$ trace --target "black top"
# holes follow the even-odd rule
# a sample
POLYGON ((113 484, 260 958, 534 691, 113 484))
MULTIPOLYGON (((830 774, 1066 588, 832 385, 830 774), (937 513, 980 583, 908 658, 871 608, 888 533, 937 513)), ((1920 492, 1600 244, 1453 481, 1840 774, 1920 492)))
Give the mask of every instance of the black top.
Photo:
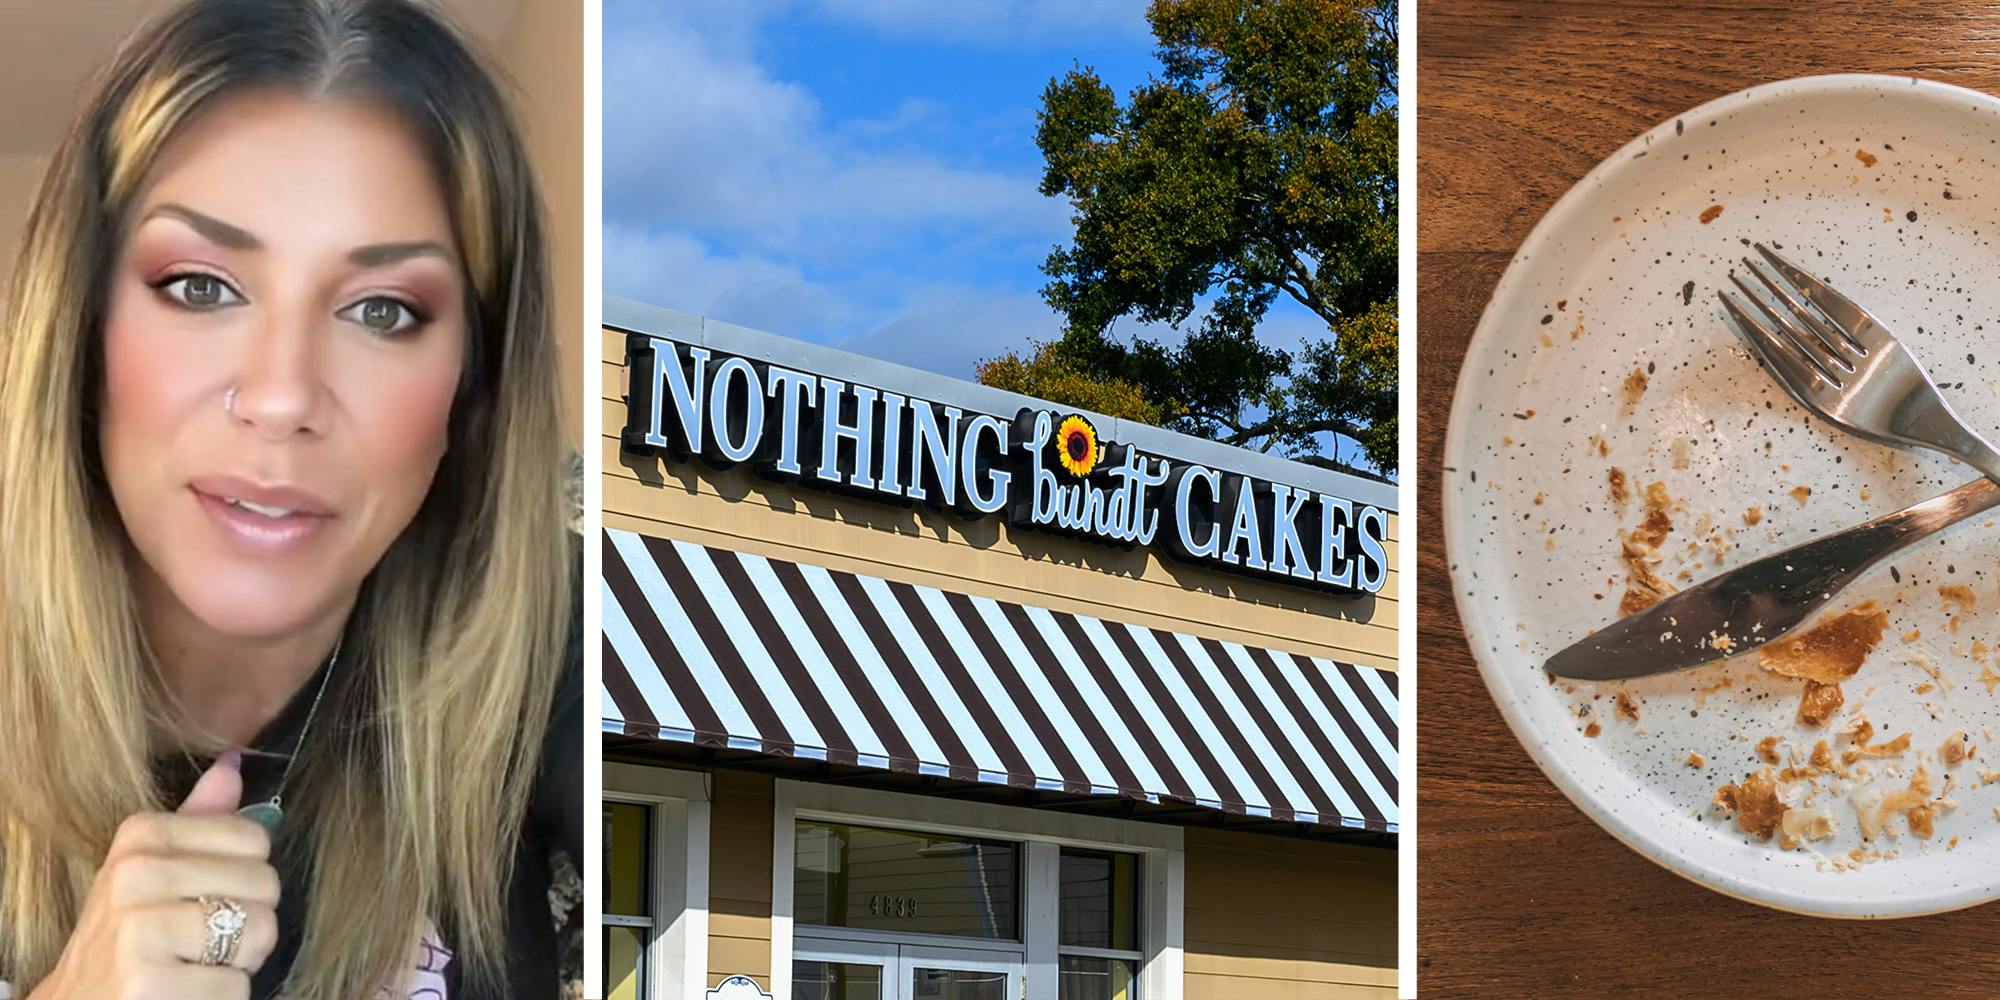
MULTIPOLYGON (((506 1000, 560 997, 563 953, 550 903, 552 853, 560 849, 581 869, 583 827, 581 605, 572 620, 565 666, 542 750, 540 767, 511 872, 505 950, 509 965, 507 979, 498 990, 477 991, 466 977, 449 928, 436 928, 421 942, 410 942, 415 977, 407 995, 386 994, 356 1000, 506 1000)), ((281 851, 274 854, 282 885, 278 947, 253 979, 252 1000, 274 1000, 299 953, 311 887, 300 868, 301 862, 281 851)), ((320 683, 317 674, 250 745, 271 755, 247 754, 243 762, 246 804, 264 800, 281 780, 286 754, 292 750, 320 683)), ((171 802, 183 797, 208 762, 162 761, 162 781, 171 802)), ((328 723, 324 714, 313 723, 315 729, 328 723)))

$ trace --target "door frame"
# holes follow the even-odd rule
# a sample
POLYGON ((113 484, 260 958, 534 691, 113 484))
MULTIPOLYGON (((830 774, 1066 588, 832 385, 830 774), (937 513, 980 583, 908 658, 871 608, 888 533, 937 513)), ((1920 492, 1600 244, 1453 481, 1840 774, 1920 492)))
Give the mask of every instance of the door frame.
MULTIPOLYGON (((843 964, 872 965, 882 969, 881 980, 886 989, 877 1000, 893 1000, 893 994, 886 991, 894 989, 897 979, 899 949, 894 943, 826 938, 807 937, 800 941, 795 951, 794 961, 818 961, 843 964)), ((793 985, 789 980, 790 971, 788 967, 786 989, 789 993, 793 985)), ((778 996, 774 985, 773 996, 778 996)))
POLYGON ((1002 994, 1003 1000, 1018 1000, 1026 996, 1024 985, 1027 969, 1025 953, 1010 953, 1003 960, 1002 953, 987 949, 971 949, 926 945, 904 945, 899 948, 899 969, 896 980, 898 989, 896 1000, 914 1000, 914 985, 913 970, 918 967, 984 972, 1003 973, 1007 978, 1002 994))
POLYGON ((941 945, 934 935, 877 934, 864 939, 852 934, 824 934, 833 928, 817 928, 800 935, 794 946, 793 961, 817 961, 876 966, 882 969, 882 980, 887 988, 878 1000, 912 1000, 913 985, 912 970, 917 967, 999 972, 1009 977, 1003 994, 1007 1000, 1023 997, 1027 968, 1025 952, 1019 942, 1007 942, 1004 947, 964 947, 948 937, 941 945))
POLYGON ((1031 997, 1054 997, 1058 987, 1058 852, 1064 846, 1138 854, 1142 860, 1140 993, 1145 1000, 1182 1000, 1184 888, 1185 884, 1184 830, 1175 826, 779 778, 774 781, 771 934, 771 993, 779 1000, 792 1000, 791 977, 795 930, 820 939, 852 939, 856 932, 835 928, 795 928, 793 889, 796 822, 801 819, 858 824, 914 831, 1011 840, 1023 843, 1021 919, 1024 941, 990 942, 969 938, 911 942, 961 948, 1021 948, 1025 958, 1025 987, 1031 997))

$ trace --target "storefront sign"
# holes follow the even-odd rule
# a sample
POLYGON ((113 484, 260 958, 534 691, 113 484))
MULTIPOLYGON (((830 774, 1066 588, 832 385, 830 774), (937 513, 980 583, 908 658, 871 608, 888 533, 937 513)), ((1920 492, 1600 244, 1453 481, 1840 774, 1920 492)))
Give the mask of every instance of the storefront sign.
POLYGON ((773 1000, 772 994, 764 991, 749 977, 741 975, 731 975, 722 980, 718 985, 705 993, 706 1000, 773 1000))
POLYGON ((1125 547, 1161 545, 1178 558, 1297 585, 1351 593, 1376 593, 1386 581, 1386 513, 1379 508, 1308 489, 1141 452, 1128 445, 1104 441, 1086 417, 1027 407, 1007 419, 643 334, 627 337, 628 411, 621 444, 628 451, 684 461, 697 455, 718 469, 745 463, 765 478, 906 505, 920 503, 972 518, 1003 514, 1017 525, 1125 547))

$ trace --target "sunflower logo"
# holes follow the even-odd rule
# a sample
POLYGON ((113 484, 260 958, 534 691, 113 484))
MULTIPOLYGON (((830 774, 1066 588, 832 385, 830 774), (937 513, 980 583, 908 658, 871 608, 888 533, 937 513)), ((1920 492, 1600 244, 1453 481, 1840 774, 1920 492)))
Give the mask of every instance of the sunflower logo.
POLYGON ((1087 477, 1100 459, 1102 452, 1096 431, 1090 423, 1080 416, 1072 415, 1062 420, 1055 437, 1055 445, 1059 459, 1064 469, 1077 478, 1087 477))

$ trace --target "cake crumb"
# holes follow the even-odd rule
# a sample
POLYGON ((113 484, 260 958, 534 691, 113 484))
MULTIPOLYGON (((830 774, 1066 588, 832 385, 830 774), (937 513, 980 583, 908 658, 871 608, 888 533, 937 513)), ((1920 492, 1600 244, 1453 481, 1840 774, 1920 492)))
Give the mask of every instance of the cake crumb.
POLYGON ((1635 367, 1623 382, 1622 393, 1623 404, 1626 412, 1630 412, 1636 405, 1647 389, 1648 377, 1643 368, 1635 367))
POLYGON ((1650 548, 1658 548, 1674 527, 1669 511, 1675 503, 1663 482, 1656 482, 1647 485, 1645 492, 1645 519, 1630 537, 1650 548))
POLYGON ((1763 668, 1782 675, 1814 680, 1824 684, 1833 684, 1853 676, 1881 638, 1887 624, 1887 613, 1871 600, 1823 620, 1810 629, 1767 644, 1759 648, 1758 659, 1763 668))
POLYGON ((1946 767, 1954 766, 1973 756, 1973 749, 1968 744, 1967 734, 1961 729, 1948 736, 1939 749, 1939 758, 1946 767))
MULTIPOLYGON (((1622 557, 1628 568, 1628 587, 1620 602, 1621 615, 1631 615, 1651 606, 1676 591, 1674 587, 1659 577, 1654 567, 1660 562, 1652 555, 1674 527, 1669 513, 1674 501, 1662 482, 1647 485, 1645 493, 1646 515, 1641 526, 1624 535, 1621 544, 1622 557)), ((1624 478, 1621 470, 1612 481, 1615 498, 1624 478)))
POLYGON ((1692 768, 1701 769, 1705 767, 1705 758, 1699 752, 1689 751, 1686 758, 1686 764, 1692 768))
POLYGON ((1780 822, 1780 846, 1786 849, 1796 849, 1804 840, 1818 840, 1830 838, 1836 831, 1837 826, 1831 813, 1824 807, 1810 809, 1787 809, 1782 815, 1780 822))
POLYGON ((1871 784, 1854 790, 1851 797, 1864 840, 1874 840, 1884 833, 1895 833, 1888 826, 1889 819, 1896 814, 1903 815, 1912 833, 1925 840, 1933 835, 1936 809, 1930 802, 1932 787, 1929 773, 1920 766, 1906 787, 1885 792, 1871 784))
POLYGON ((1628 691, 1622 689, 1617 691, 1614 700, 1617 713, 1621 716, 1636 723, 1640 718, 1640 711, 1637 703, 1628 691))
POLYGON ((1699 217, 1699 221, 1703 224, 1708 224, 1713 222, 1723 211, 1723 206, 1719 204, 1714 204, 1702 211, 1699 217))
POLYGON ((1841 758, 1843 764, 1852 764, 1864 758, 1883 758, 1899 756, 1908 751, 1911 740, 1911 733, 1905 732, 1893 739, 1879 744, 1860 743, 1844 752, 1841 758))
POLYGON ((1740 785, 1725 785, 1717 790, 1714 801, 1717 805, 1736 814, 1736 823, 1742 831, 1767 842, 1776 833, 1788 808, 1779 794, 1779 785, 1770 767, 1745 777, 1740 785))
POLYGON ((1789 495, 1793 497, 1801 506, 1805 506, 1811 493, 1811 488, 1804 485, 1800 485, 1789 491, 1789 495))
POLYGON ((1835 716, 1844 702, 1844 695, 1839 684, 1824 684, 1808 678, 1801 701, 1798 716, 1803 723, 1816 727, 1823 726, 1835 716))
POLYGON ((1950 681, 1922 649, 1906 650, 1897 659, 1916 667, 1930 675, 1939 686, 1947 692, 1953 689, 1950 681))

